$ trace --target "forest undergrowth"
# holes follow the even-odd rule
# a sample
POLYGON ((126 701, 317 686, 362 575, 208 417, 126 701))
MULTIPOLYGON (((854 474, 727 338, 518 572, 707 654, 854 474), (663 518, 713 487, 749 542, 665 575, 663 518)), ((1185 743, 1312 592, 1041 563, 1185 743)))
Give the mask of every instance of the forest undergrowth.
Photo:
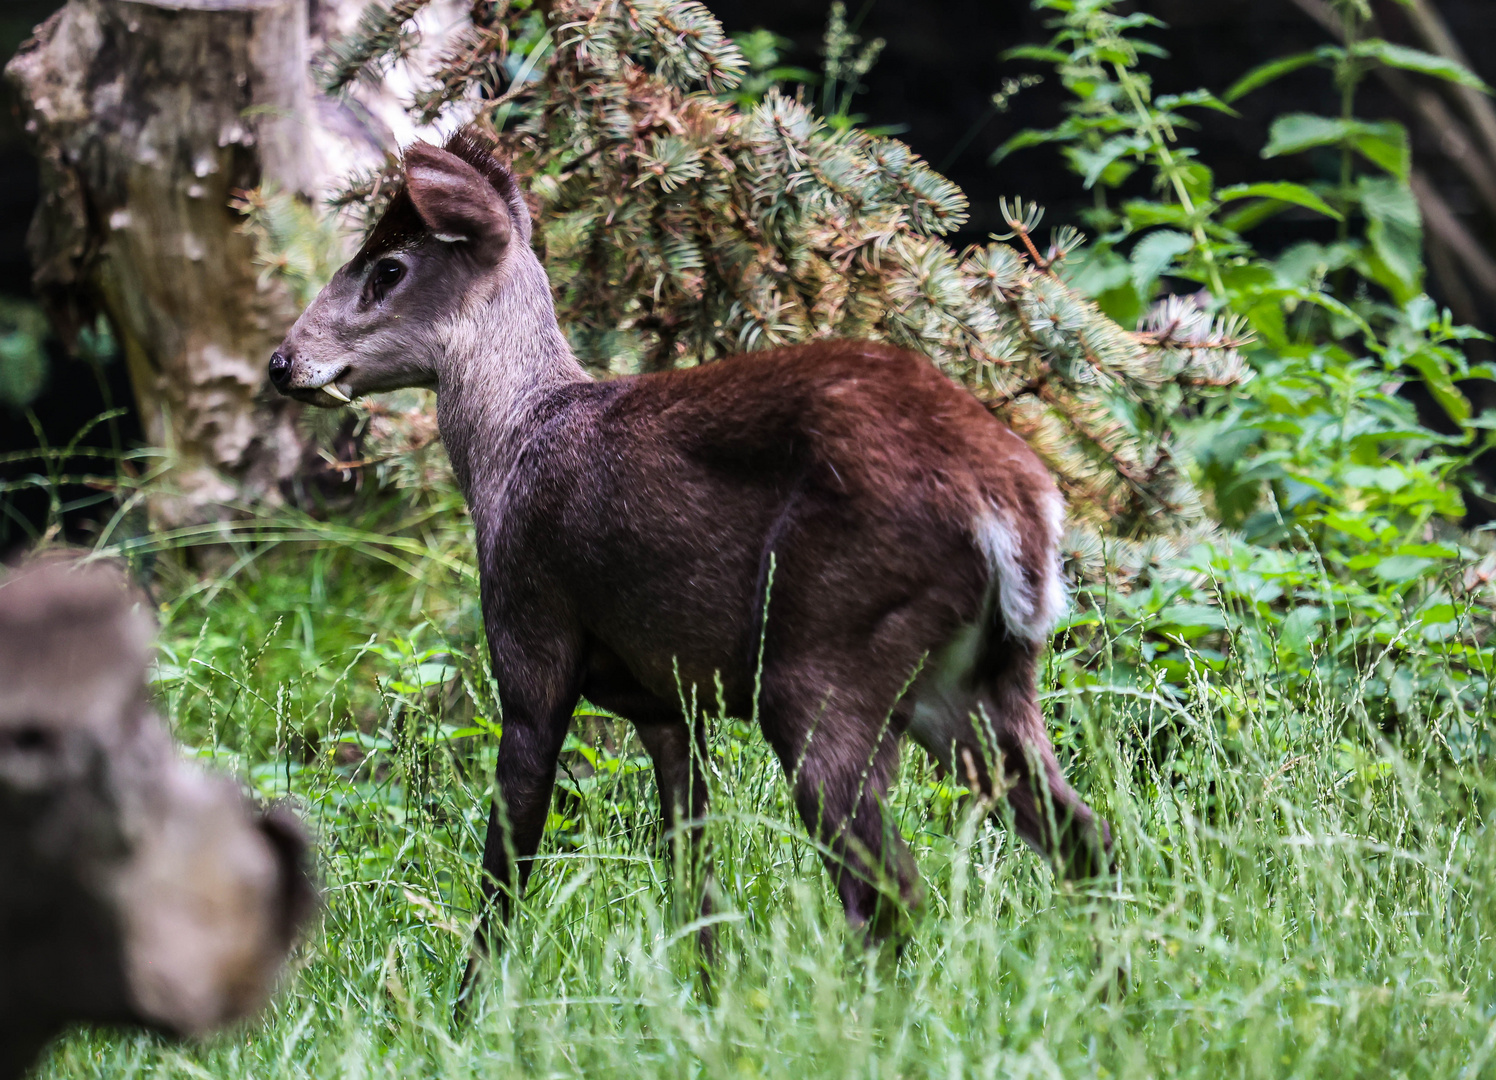
MULTIPOLYGON (((1452 753, 1434 710, 1390 731, 1374 725, 1356 694, 1310 691, 1287 703, 1271 678, 1202 666, 1196 691, 1183 699, 1110 680, 1103 668, 1083 689, 1048 675, 1045 702, 1081 792, 1114 823, 1120 853, 1118 877, 1087 888, 1058 887, 1043 862, 936 776, 911 746, 892 797, 898 820, 919 860, 930 898, 902 952, 866 952, 844 923, 828 878, 795 817, 777 761, 745 722, 710 716, 711 834, 721 953, 707 992, 698 978, 691 876, 659 834, 652 773, 624 724, 594 716, 580 720, 532 887, 471 1018, 454 1022, 453 1003, 467 951, 497 725, 479 657, 474 588, 447 571, 423 580, 371 562, 354 547, 323 540, 312 553, 288 543, 207 579, 158 573, 165 621, 157 689, 182 741, 204 759, 248 777, 263 798, 291 798, 319 840, 326 911, 264 1022, 187 1049, 144 1036, 81 1033, 57 1046, 43 1077, 671 1076, 1496 1076, 1496 853, 1488 823, 1495 786, 1488 755, 1452 753)), ((1437 665, 1438 642, 1420 648, 1437 665)))

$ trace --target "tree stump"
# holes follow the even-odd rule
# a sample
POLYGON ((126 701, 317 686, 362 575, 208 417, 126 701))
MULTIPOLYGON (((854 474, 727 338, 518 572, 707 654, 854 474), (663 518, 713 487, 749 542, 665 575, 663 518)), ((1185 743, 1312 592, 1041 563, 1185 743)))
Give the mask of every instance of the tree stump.
POLYGON ((295 469, 303 451, 294 404, 269 392, 265 361, 297 313, 286 290, 254 264, 254 242, 238 230, 240 219, 230 204, 234 193, 267 182, 311 196, 321 180, 309 66, 307 0, 72 0, 42 25, 6 68, 22 99, 23 121, 41 162, 43 199, 29 234, 37 291, 64 337, 103 313, 122 347, 147 440, 172 454, 173 482, 151 508, 156 523, 168 526, 219 518, 225 504, 278 498, 279 482, 295 469))

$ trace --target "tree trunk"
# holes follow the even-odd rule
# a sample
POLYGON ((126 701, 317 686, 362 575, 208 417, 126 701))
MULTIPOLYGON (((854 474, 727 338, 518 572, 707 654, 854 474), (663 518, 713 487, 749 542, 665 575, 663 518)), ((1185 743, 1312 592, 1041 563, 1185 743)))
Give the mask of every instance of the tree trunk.
POLYGON ((308 70, 307 0, 72 0, 43 25, 6 68, 22 99, 23 119, 41 162, 43 199, 29 234, 36 288, 64 336, 105 314, 125 356, 147 440, 172 454, 173 483, 151 508, 158 524, 173 525, 219 517, 224 503, 278 498, 279 482, 294 470, 303 451, 294 404, 269 392, 265 362, 296 313, 286 289, 255 266, 253 240, 238 231, 239 217, 229 204, 234 193, 267 182, 312 196, 322 179, 308 70))

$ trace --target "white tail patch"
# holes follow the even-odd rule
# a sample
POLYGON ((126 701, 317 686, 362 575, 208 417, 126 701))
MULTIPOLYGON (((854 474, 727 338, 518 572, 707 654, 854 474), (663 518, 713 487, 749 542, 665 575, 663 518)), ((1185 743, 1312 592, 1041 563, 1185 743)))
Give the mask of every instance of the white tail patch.
POLYGON ((1064 508, 1058 494, 1050 493, 1043 501, 1042 515, 1039 520, 1015 521, 994 505, 973 521, 973 536, 978 548, 986 558, 991 569, 1004 622, 1009 633, 1035 642, 1047 637, 1067 607, 1068 599, 1061 568, 1059 542, 1063 530, 1064 508), (1042 566, 1041 578, 1035 583, 1024 569, 1024 548, 1030 553, 1028 561, 1042 566))

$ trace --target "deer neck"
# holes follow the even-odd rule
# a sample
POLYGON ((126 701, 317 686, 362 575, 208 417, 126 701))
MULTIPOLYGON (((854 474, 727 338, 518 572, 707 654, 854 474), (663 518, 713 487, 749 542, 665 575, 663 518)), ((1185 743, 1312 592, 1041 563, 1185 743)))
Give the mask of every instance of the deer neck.
POLYGON ((505 266, 505 280, 491 298, 468 306, 450 325, 437 382, 437 411, 439 430, 459 483, 469 501, 500 483, 536 425, 537 407, 560 388, 590 379, 571 350, 558 325, 546 275, 536 256, 524 245, 505 266))

